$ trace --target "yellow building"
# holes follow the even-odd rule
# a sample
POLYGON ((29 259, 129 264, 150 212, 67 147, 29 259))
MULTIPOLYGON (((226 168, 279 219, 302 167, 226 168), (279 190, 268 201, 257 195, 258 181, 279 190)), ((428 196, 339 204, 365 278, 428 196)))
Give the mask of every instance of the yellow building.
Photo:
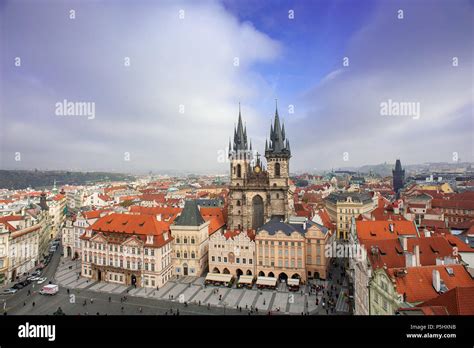
POLYGON ((361 214, 366 214, 372 212, 376 207, 376 203, 369 194, 365 193, 346 192, 342 193, 331 193, 325 200, 326 209, 332 221, 336 223, 337 231, 337 239, 347 239, 350 228, 352 217, 356 218, 361 214))
POLYGON ((265 224, 257 233, 255 241, 256 243, 256 270, 258 276, 277 277, 281 280, 285 280, 289 278, 296 278, 300 279, 304 282, 309 278, 326 278, 327 259, 324 251, 326 246, 329 242, 330 234, 328 229, 323 226, 299 217, 291 217, 288 224, 277 220, 272 220, 265 224))

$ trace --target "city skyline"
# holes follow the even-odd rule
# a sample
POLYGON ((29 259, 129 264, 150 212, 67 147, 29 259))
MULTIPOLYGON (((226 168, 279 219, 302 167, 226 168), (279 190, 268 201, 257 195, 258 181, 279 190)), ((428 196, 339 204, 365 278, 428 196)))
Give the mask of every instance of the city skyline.
POLYGON ((225 151, 238 115, 239 101, 253 147, 262 155, 275 107, 275 98, 294 153, 290 170, 294 172, 360 166, 373 163, 394 162, 399 157, 403 164, 439 162, 473 161, 472 108, 472 45, 469 40, 472 3, 457 0, 456 7, 446 3, 410 2, 385 3, 344 1, 303 3, 281 2, 274 4, 245 1, 163 2, 155 6, 139 2, 132 10, 124 1, 106 6, 100 3, 51 3, 47 8, 33 2, 14 3, 6 1, 0 9, 5 26, 2 55, 2 101, 0 169, 108 170, 118 172, 177 171, 227 173, 228 163, 219 160, 219 152, 225 151), (93 116, 58 114, 58 102, 93 102, 93 116), (390 105, 398 102, 418 104, 415 115, 383 114, 382 103, 390 105))

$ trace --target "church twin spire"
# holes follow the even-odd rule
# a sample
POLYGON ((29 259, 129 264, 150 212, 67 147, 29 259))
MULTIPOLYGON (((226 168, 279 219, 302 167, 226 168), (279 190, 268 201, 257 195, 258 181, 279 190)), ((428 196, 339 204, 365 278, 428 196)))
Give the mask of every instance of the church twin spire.
MULTIPOLYGON (((265 141, 265 155, 276 155, 290 157, 291 153, 289 141, 286 137, 284 124, 281 124, 278 112, 278 108, 276 104, 274 121, 270 128, 270 139, 265 141)), ((252 147, 251 140, 249 145, 247 137, 246 126, 244 126, 242 120, 240 102, 239 105, 239 113, 237 127, 234 127, 233 147, 229 138, 229 152, 234 151, 252 151, 252 147)))
POLYGON ((270 127, 270 140, 268 143, 266 140, 265 151, 266 156, 271 155, 283 155, 289 157, 291 156, 290 144, 288 139, 286 139, 284 123, 283 125, 280 124, 280 120, 278 112, 278 108, 276 104, 274 120, 274 124, 270 127))
MULTIPOLYGON (((242 121, 241 111, 240 106, 240 102, 239 104, 239 114, 237 128, 234 127, 234 135, 233 146, 232 150, 235 151, 245 151, 249 150, 248 142, 247 140, 246 125, 244 128, 242 121)), ((229 144, 229 151, 231 151, 230 142, 229 144)))

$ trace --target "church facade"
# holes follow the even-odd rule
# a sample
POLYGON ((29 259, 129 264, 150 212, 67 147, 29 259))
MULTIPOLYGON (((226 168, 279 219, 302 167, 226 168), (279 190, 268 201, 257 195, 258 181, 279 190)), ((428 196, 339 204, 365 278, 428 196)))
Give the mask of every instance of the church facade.
POLYGON ((276 110, 273 123, 270 128, 270 136, 265 145, 265 163, 261 160, 259 154, 254 155, 251 142, 248 141, 246 128, 243 124, 240 109, 237 126, 234 130, 233 142, 229 142, 230 178, 228 209, 228 230, 257 230, 272 218, 281 221, 287 221, 290 216, 294 215, 293 191, 290 184, 289 171, 289 164, 291 153, 289 141, 286 137, 284 125, 281 124, 277 108, 276 110))

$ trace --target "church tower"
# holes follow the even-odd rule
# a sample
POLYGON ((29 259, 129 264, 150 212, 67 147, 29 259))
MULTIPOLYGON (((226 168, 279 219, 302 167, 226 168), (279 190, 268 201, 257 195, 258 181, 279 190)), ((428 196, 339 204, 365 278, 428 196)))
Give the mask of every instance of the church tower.
POLYGON ((238 119, 237 128, 234 127, 233 147, 229 140, 229 153, 231 177, 231 186, 243 186, 245 178, 247 174, 251 159, 251 144, 249 149, 247 138, 246 127, 244 128, 241 115, 240 104, 239 107, 239 114, 238 119))
POLYGON ((257 230, 270 219, 287 220, 289 216, 294 215, 293 193, 290 188, 289 169, 289 161, 291 154, 289 142, 286 138, 284 126, 280 124, 278 110, 276 110, 274 123, 271 127, 270 142, 266 141, 265 150, 265 156, 268 170, 260 159, 260 154, 256 154, 253 160, 252 145, 247 139, 246 129, 243 125, 239 106, 239 116, 237 126, 234 130, 234 141, 229 143, 230 175, 230 182, 228 204, 228 219, 227 228, 231 230, 246 230, 250 229, 257 230))
POLYGON ((395 191, 397 198, 399 198, 399 194, 404 185, 405 174, 405 170, 402 169, 400 158, 396 160, 395 168, 392 172, 393 176, 393 190, 395 191))
POLYGON ((265 149, 265 154, 271 187, 284 187, 289 186, 289 160, 291 157, 291 153, 289 141, 286 137, 284 125, 281 125, 277 107, 275 108, 274 124, 270 128, 270 139, 268 143, 266 140, 265 149))

